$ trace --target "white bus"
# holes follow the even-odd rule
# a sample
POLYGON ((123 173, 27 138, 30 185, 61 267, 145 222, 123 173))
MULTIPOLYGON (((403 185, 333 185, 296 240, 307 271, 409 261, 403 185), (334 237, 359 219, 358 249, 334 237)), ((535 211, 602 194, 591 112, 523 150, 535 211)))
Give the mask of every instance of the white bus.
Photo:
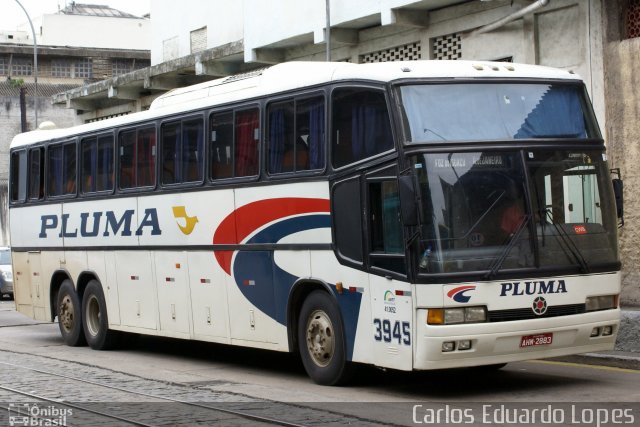
POLYGON ((508 362, 613 348, 619 323, 620 264, 617 247, 617 214, 604 146, 583 82, 571 72, 528 65, 480 62, 419 61, 371 64, 291 62, 241 76, 229 77, 169 92, 155 100, 148 111, 65 129, 40 130, 15 136, 10 149, 10 222, 17 310, 38 320, 58 321, 63 339, 71 347, 88 343, 94 350, 111 348, 122 331, 299 353, 310 378, 321 384, 343 383, 355 362, 406 371, 481 366, 498 367, 508 362))

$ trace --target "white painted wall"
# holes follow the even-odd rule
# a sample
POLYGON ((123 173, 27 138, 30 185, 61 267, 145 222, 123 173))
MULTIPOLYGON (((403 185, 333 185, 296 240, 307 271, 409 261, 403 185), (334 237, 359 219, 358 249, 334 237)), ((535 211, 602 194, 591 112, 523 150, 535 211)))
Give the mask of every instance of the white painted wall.
MULTIPOLYGON (((150 20, 146 19, 103 17, 56 14, 46 14, 32 20, 36 33, 38 45, 122 49, 147 50, 151 49, 151 29, 150 20)), ((31 35, 31 30, 28 23, 22 25, 19 29, 31 35)))
MULTIPOLYGON (((207 26, 207 48, 212 48, 243 39, 244 35, 243 16, 244 0, 190 0, 186 2, 180 2, 173 0, 151 0, 151 19, 152 23, 151 34, 152 39, 151 50, 151 65, 156 65, 167 60, 185 56, 190 54, 190 32, 207 26), (165 51, 171 54, 165 59, 165 51)), ((261 26, 261 32, 266 30, 261 26)), ((263 3, 272 3, 271 0, 263 3)))

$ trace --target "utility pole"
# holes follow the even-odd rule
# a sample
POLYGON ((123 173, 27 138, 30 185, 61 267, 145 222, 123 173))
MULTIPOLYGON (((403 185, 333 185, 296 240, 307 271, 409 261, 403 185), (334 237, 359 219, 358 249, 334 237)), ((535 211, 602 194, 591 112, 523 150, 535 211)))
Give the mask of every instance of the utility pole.
POLYGON ((331 29, 330 31, 331 26, 330 13, 330 0, 326 0, 326 27, 325 31, 326 45, 326 61, 329 62, 331 61, 331 29))
POLYGON ((34 52, 34 102, 35 122, 34 129, 38 129, 38 109, 37 102, 38 90, 37 83, 38 73, 37 50, 37 44, 36 35, 33 24, 29 15, 24 7, 19 0, 15 0, 22 9, 27 17, 31 28, 33 38, 34 52))

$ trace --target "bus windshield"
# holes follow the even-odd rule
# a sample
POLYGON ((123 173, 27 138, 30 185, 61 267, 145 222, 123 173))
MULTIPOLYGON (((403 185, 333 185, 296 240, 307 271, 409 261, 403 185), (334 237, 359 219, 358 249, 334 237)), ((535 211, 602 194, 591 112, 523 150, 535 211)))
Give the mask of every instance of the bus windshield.
POLYGON ((411 143, 454 141, 478 141, 557 138, 575 139, 600 138, 598 130, 582 86, 573 84, 510 83, 467 83, 406 85, 400 87, 406 139, 411 143))
POLYGON ((617 229, 612 192, 604 154, 599 151, 570 151, 537 149, 522 151, 484 151, 461 153, 457 152, 413 155, 411 162, 416 173, 423 203, 419 249, 415 249, 420 274, 445 273, 474 273, 474 277, 491 278, 500 272, 538 268, 587 272, 614 266, 618 262, 617 245, 617 229))

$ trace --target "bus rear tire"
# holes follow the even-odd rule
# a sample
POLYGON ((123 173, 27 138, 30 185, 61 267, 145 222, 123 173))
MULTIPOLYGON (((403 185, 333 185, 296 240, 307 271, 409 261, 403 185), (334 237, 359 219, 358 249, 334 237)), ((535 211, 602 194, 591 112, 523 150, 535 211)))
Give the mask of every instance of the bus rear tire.
POLYGON ((82 306, 84 333, 87 342, 92 349, 97 350, 107 350, 112 348, 116 345, 117 339, 117 332, 109 330, 106 304, 101 284, 96 280, 90 280, 84 292, 82 306))
POLYGON ((85 336, 83 332, 82 311, 81 303, 73 285, 69 279, 65 279, 62 283, 57 295, 57 314, 60 332, 65 343, 69 346, 82 346, 86 344, 85 336))
POLYGON ((344 384, 350 377, 351 367, 346 360, 346 352, 340 312, 337 306, 328 293, 323 291, 313 291, 305 300, 300 311, 298 322, 298 342, 299 350, 303 364, 308 375, 316 383, 322 385, 337 385, 344 384))

